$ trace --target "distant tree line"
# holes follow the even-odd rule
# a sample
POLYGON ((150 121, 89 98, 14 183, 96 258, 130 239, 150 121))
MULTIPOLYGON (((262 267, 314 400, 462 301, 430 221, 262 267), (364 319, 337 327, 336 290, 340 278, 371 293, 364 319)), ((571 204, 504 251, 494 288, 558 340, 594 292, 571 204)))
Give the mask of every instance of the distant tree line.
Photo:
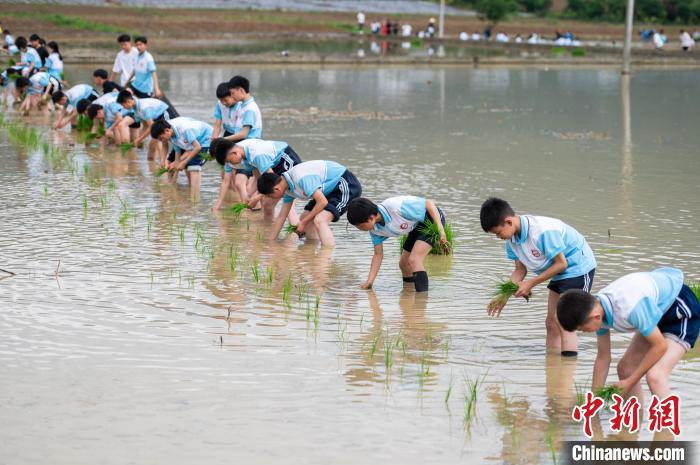
MULTIPOLYGON (((668 23, 700 23, 700 0, 635 0, 635 20, 645 22, 668 23)), ((504 19, 509 15, 519 11, 531 13, 541 16, 548 14, 552 5, 552 0, 451 0, 453 4, 464 5, 475 9, 482 19, 495 23, 504 19)), ((562 16, 567 18, 616 22, 624 22, 627 0, 568 0, 568 5, 562 16)))

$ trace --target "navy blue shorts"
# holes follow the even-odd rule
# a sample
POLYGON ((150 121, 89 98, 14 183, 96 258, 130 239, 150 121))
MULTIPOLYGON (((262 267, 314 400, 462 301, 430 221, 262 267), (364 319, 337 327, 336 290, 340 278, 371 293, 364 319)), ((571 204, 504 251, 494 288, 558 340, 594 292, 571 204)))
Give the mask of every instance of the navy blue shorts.
MULTIPOLYGON (((362 188, 360 182, 350 170, 346 170, 336 186, 326 197, 328 202, 324 210, 331 212, 333 215, 333 222, 337 222, 342 215, 346 212, 348 203, 355 198, 360 197, 362 193, 362 188)), ((308 202, 304 208, 307 211, 311 211, 317 203, 313 199, 308 202)))
POLYGON ((687 285, 683 285, 681 291, 670 308, 666 311, 657 325, 663 335, 677 342, 683 346, 688 350, 694 346, 700 331, 700 303, 694 293, 687 285))
MULTIPOLYGON (((432 219, 426 211, 426 214, 423 221, 417 224, 415 228, 408 234, 403 246, 403 250, 411 253, 416 241, 420 240, 434 246, 436 245, 432 239, 421 232, 420 230, 428 227, 426 221, 432 221, 432 219)), ((438 206, 438 211, 442 225, 445 226, 446 222, 444 215, 441 209, 438 206)))
MULTIPOLYGON (((191 158, 186 167, 186 171, 201 171, 203 166, 206 162, 201 155, 208 153, 209 147, 202 147, 198 154, 191 158)), ((168 161, 171 162, 175 161, 175 156, 176 152, 173 148, 170 153, 168 157, 168 161)))
POLYGON ((152 98, 154 94, 148 94, 141 91, 135 88, 132 82, 129 86, 134 96, 138 98, 152 98))
POLYGON ((284 149, 284 153, 280 160, 272 169, 275 174, 280 175, 290 169, 294 166, 303 163, 301 159, 298 155, 291 147, 292 146, 288 146, 284 149))
POLYGON ((595 273, 595 268, 588 273, 580 276, 558 280, 553 280, 548 284, 547 288, 558 294, 561 294, 567 290, 572 289, 576 289, 583 290, 587 292, 591 291, 593 281, 595 273))
MULTIPOLYGON (((252 175, 254 175, 252 170, 249 170, 235 169, 234 175, 240 174, 244 175, 249 178, 254 176, 252 175)), ((230 136, 234 134, 224 129, 224 133, 222 137, 226 137, 230 136)))

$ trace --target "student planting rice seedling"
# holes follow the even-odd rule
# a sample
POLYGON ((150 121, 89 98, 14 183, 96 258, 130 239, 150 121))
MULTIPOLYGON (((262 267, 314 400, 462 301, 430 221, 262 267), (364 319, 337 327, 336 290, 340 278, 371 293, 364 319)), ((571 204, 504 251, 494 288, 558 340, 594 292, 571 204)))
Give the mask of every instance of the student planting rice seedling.
MULTIPOLYGON (((134 145, 140 146, 145 139, 150 135, 150 131, 155 121, 165 120, 168 121, 179 116, 176 110, 167 103, 161 100, 152 98, 146 98, 140 99, 133 96, 131 92, 124 90, 119 93, 116 101, 123 107, 125 111, 119 125, 119 129, 125 136, 130 130, 134 141, 134 145), (140 127, 140 131, 137 135, 137 133, 140 127)), ((152 138, 148 147, 148 160, 153 160, 158 149, 159 144, 158 140, 152 138)))
POLYGON ((445 216, 432 200, 413 196, 390 197, 377 205, 365 197, 354 199, 348 205, 348 222, 363 231, 369 232, 374 248, 374 252, 368 278, 361 287, 368 290, 372 287, 383 261, 383 242, 389 238, 408 234, 403 246, 399 264, 404 283, 413 283, 417 292, 428 291, 429 282, 424 263, 426 257, 435 245, 449 255, 451 247, 445 228, 445 216))
POLYGON ((78 123, 78 116, 83 114, 89 105, 91 103, 99 98, 98 92, 90 86, 86 84, 78 84, 65 91, 58 91, 53 93, 51 97, 54 105, 57 111, 54 129, 61 129, 70 123, 74 128, 78 123))
POLYGON ((336 221, 345 213, 349 201, 361 195, 362 187, 352 172, 334 161, 316 160, 302 163, 279 175, 273 172, 268 172, 261 175, 257 182, 258 191, 263 195, 276 199, 282 198, 283 205, 273 225, 269 240, 276 240, 292 208, 295 199, 308 200, 296 229, 297 234, 306 234, 309 239, 321 241, 322 245, 334 246, 336 242, 329 224, 336 221))
POLYGON ((247 209, 248 208, 248 204, 244 202, 240 202, 234 204, 229 207, 226 208, 225 211, 232 214, 233 215, 235 219, 239 219, 243 211, 247 209))
POLYGON ((33 109, 38 109, 40 105, 47 100, 54 92, 59 91, 61 87, 60 83, 46 72, 37 72, 29 78, 20 77, 15 81, 15 86, 18 96, 24 100, 20 106, 20 111, 28 112, 33 109))
MULTIPOLYGON (((617 366, 619 381, 612 385, 620 389, 623 395, 641 397, 640 380, 645 377, 651 393, 663 399, 671 392, 669 384, 670 374, 680 359, 695 345, 700 329, 700 303, 691 289, 683 283, 683 271, 673 268, 660 268, 650 272, 637 272, 622 277, 611 283, 594 296, 583 290, 571 289, 562 294, 557 307, 557 314, 563 328, 568 331, 596 332, 598 349, 593 371, 592 386, 594 393, 605 385, 611 361, 611 346, 610 329, 635 334, 617 366)), ((608 395, 609 389, 601 393, 608 395)))
POLYGON ((188 181, 193 191, 200 191, 201 171, 205 161, 201 158, 200 154, 208 152, 213 129, 209 124, 186 117, 178 117, 169 121, 161 120, 154 123, 151 129, 151 137, 161 142, 160 155, 161 166, 167 166, 170 171, 174 173, 182 170, 186 170, 188 181), (173 151, 167 156, 167 143, 173 144, 173 151))
MULTIPOLYGON (((546 345, 549 350, 559 350, 563 356, 577 356, 577 339, 575 334, 568 331, 563 331, 557 320, 557 304, 560 294, 569 289, 580 289, 589 293, 595 271, 596 263, 592 250, 583 236, 570 226, 557 219, 538 216, 516 214, 507 201, 497 198, 488 198, 481 207, 480 216, 481 225, 484 231, 495 235, 506 242, 505 246, 507 257, 515 262, 515 267, 510 279, 518 285, 518 289, 513 296, 518 297, 529 296, 535 286, 550 280, 547 287, 549 291, 548 308, 545 324, 547 332, 546 345), (525 281, 528 270, 533 272, 538 276, 525 281)), ((489 316, 498 316, 504 307, 506 301, 490 302, 487 308, 489 316)))
MULTIPOLYGON (((255 177, 259 177, 263 173, 272 173, 280 175, 302 162, 300 158, 287 142, 275 141, 268 141, 257 139, 248 139, 234 144, 226 139, 215 139, 213 151, 219 164, 224 167, 224 175, 220 192, 215 209, 220 208, 231 183, 231 177, 234 170, 240 168, 244 170, 252 170, 255 177)), ((243 181, 244 177, 236 175, 234 182, 242 199, 247 198, 250 208, 254 207, 260 201, 260 195, 254 195, 250 198, 247 197, 246 186, 244 190, 243 181)), ((263 208, 268 215, 272 215, 278 199, 270 198, 263 202, 263 208)), ((293 208, 290 212, 290 222, 297 223, 298 219, 293 208)))

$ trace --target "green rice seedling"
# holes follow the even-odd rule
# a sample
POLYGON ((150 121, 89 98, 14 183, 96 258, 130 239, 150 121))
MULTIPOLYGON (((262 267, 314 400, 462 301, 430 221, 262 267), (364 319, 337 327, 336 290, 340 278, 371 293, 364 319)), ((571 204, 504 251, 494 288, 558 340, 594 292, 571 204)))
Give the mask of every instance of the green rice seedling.
POLYGON ((384 355, 384 363, 387 374, 391 369, 394 363, 393 356, 393 345, 387 330, 384 340, 384 345, 383 349, 384 355))
POLYGON ((450 399, 453 388, 453 378, 451 373, 449 384, 445 395, 444 402, 448 409, 449 409, 449 399, 450 399))
POLYGON ((100 137, 98 133, 91 133, 93 132, 86 134, 85 139, 85 143, 93 142, 94 141, 100 137))
POLYGON ((124 155, 130 150, 134 147, 134 145, 130 143, 121 143, 120 145, 119 143, 119 148, 121 155, 124 155))
POLYGON ((311 320, 311 308, 310 304, 307 299, 305 315, 307 323, 311 320))
MULTIPOLYGON (((418 231, 428 236, 435 245, 434 245, 429 254, 438 255, 447 255, 451 253, 454 248, 454 232, 450 223, 446 222, 444 228, 448 244, 446 246, 440 242, 440 236, 438 228, 436 224, 429 220, 426 220, 426 226, 421 226, 418 231)), ((399 238, 399 250, 403 250, 403 247, 408 237, 404 235, 399 238)))
MULTIPOLYGON (((493 295, 494 299, 491 301, 495 305, 505 305, 509 298, 515 294, 519 288, 517 284, 510 279, 506 279, 501 281, 497 283, 496 290, 493 295)), ((529 301, 529 296, 525 296, 526 301, 529 301)))
POLYGON ((261 231, 257 231, 256 234, 256 239, 258 242, 262 242, 264 241, 264 237, 261 231))
POLYGON ((297 226, 295 226, 297 225, 287 224, 284 229, 285 234, 288 235, 296 232, 297 226))
POLYGON ((111 194, 112 193, 116 190, 116 184, 114 180, 115 179, 110 179, 109 183, 108 184, 108 190, 111 194))
POLYGON ((184 244, 185 236, 185 232, 186 226, 184 225, 179 225, 178 228, 178 233, 181 245, 183 242, 184 244))
POLYGON ((83 195, 83 198, 82 203, 84 212, 87 212, 88 208, 88 199, 86 195, 83 195))
POLYGON ((424 353, 421 358, 420 369, 418 373, 418 380, 420 389, 422 390, 424 385, 425 379, 430 373, 430 364, 424 353))
POLYGON ((370 359, 373 359, 377 351, 379 343, 381 336, 381 331, 378 331, 373 338, 371 343, 370 346, 368 354, 370 359))
POLYGON ((464 416, 464 420, 465 424, 469 424, 472 421, 475 411, 480 381, 478 375, 475 380, 471 380, 466 374, 464 377, 464 405, 465 409, 464 416))
POLYGON ((232 244, 229 249, 229 255, 228 259, 229 263, 229 267, 231 272, 235 272, 236 269, 238 264, 239 258, 239 253, 238 249, 234 249, 232 244))
POLYGON ((361 334, 363 331, 364 313, 364 311, 361 315, 359 323, 360 330, 361 334))
POLYGON ((308 288, 309 288, 308 284, 307 284, 302 281, 301 280, 297 286, 298 302, 302 302, 303 298, 308 294, 308 288))
POLYGON ((87 132, 91 131, 93 123, 87 115, 79 115, 77 121, 77 130, 81 132, 87 132))
POLYGON ((574 388, 575 386, 576 396, 576 405, 582 406, 581 405, 585 404, 586 400, 586 394, 587 390, 584 385, 579 384, 575 382, 574 388))
POLYGON ((46 142, 46 141, 42 143, 42 150, 45 156, 47 157, 51 155, 51 148, 48 142, 46 142))
POLYGON ((126 226, 128 220, 130 216, 130 214, 128 210, 127 209, 123 209, 120 215, 119 219, 119 223, 122 227, 126 226))
POLYGON ((227 207, 223 212, 228 213, 232 215, 235 219, 239 219, 243 211, 247 209, 248 207, 247 203, 243 202, 239 202, 227 207))
POLYGON ((43 193, 45 197, 48 197, 49 191, 48 186, 45 184, 43 187, 43 193))
POLYGON ((253 277, 256 284, 258 284, 260 280, 260 274, 259 267, 257 263, 253 263, 253 265, 251 267, 253 277))
POLYGON ((698 281, 691 283, 687 283, 688 287, 692 290, 696 297, 700 300, 700 281, 698 281))
POLYGON ((154 173, 154 177, 160 177, 169 171, 170 170, 166 167, 161 167, 154 173))
POLYGON ((320 299, 317 295, 316 300, 316 304, 314 310, 314 321, 313 319, 314 326, 314 330, 317 331, 318 329, 319 324, 320 320, 320 309, 319 305, 320 303, 320 299))
POLYGON ((267 283, 271 285, 273 282, 274 277, 273 274, 273 269, 271 266, 267 271, 267 283))
POLYGON ((290 306, 290 297, 292 289, 292 283, 291 272, 287 277, 283 286, 282 291, 282 300, 288 305, 286 306, 290 306))
POLYGON ((444 341, 443 346, 444 357, 447 358, 448 358, 451 340, 450 336, 446 336, 444 341))
POLYGON ((205 161, 206 162, 212 161, 213 159, 212 155, 209 153, 200 153, 199 155, 201 159, 205 161))
POLYGON ((623 390, 617 386, 607 385, 605 387, 599 388, 594 391, 594 395, 604 400, 605 403, 608 404, 612 402, 614 394, 621 395, 623 390))
POLYGON ((546 441, 551 457, 553 465, 557 465, 557 461, 556 452, 554 445, 553 434, 553 427, 554 425, 550 423, 546 436, 546 441))

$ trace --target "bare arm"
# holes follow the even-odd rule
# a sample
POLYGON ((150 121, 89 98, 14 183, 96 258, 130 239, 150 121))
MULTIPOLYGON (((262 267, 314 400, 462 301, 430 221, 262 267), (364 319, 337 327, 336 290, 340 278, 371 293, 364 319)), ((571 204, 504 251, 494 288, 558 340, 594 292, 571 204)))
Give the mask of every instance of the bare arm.
POLYGON ((597 336, 597 353, 594 365, 592 381, 592 390, 599 389, 605 385, 608 374, 611 361, 611 344, 610 333, 609 331, 602 335, 597 336))
POLYGON ((159 86, 158 76, 156 71, 153 71, 153 75, 152 76, 154 84, 154 95, 157 97, 163 96, 161 90, 159 86))
POLYGON ((216 118, 212 133, 211 140, 218 138, 220 133, 222 124, 222 120, 216 118))
POLYGON ((233 177, 233 172, 229 173, 224 171, 224 175, 221 182, 220 190, 218 198, 216 203, 213 210, 219 210, 221 208, 231 184, 233 177))
MULTIPOLYGON (((487 307, 487 312, 489 316, 499 316, 510 297, 495 296, 489 303, 487 307)), ((515 268, 511 275, 511 281, 517 284, 521 283, 527 273, 527 269, 523 263, 518 260, 515 260, 515 268)))
POLYGON ((313 192, 312 197, 316 202, 312 210, 302 219, 299 222, 296 229, 297 233, 303 233, 306 225, 314 219, 316 215, 317 215, 324 210, 328 203, 327 199, 323 193, 320 188, 313 192))
POLYGON ((184 169, 187 165, 187 163, 199 153, 201 149, 201 146, 198 141, 195 140, 192 145, 193 145, 193 149, 185 152, 181 154, 177 168, 179 170, 184 169))
POLYGON ((276 240, 283 227, 288 215, 291 210, 293 206, 294 202, 290 202, 288 203, 283 203, 279 213, 274 222, 272 228, 269 238, 272 241, 276 240))
POLYGON ((623 389, 624 393, 628 392, 661 358, 667 350, 667 343, 659 328, 655 327, 651 333, 645 337, 650 347, 631 375, 627 378, 621 380, 615 384, 623 389))
POLYGON ((519 288, 515 295, 517 297, 522 297, 529 296, 533 287, 544 282, 557 275, 565 271, 568 267, 568 263, 563 253, 560 253, 554 257, 552 265, 541 274, 527 281, 523 281, 519 284, 519 288))
POLYGON ((366 282, 360 287, 364 289, 369 289, 372 287, 378 273, 380 269, 383 259, 383 244, 380 243, 374 246, 374 252, 371 263, 370 267, 370 271, 366 282))
POLYGON ((246 139, 247 138, 251 128, 250 126, 244 126, 244 128, 240 131, 232 135, 226 137, 226 139, 234 142, 246 139))
POLYGON ((151 120, 145 120, 147 121, 142 121, 143 125, 143 129, 134 142, 135 145, 137 146, 142 143, 143 140, 150 134, 150 130, 153 123, 153 121, 151 120))
MULTIPOLYGON (((64 116, 63 116, 55 123, 54 128, 56 129, 60 129, 66 126, 71 121, 73 114, 76 110, 74 108, 71 112, 64 116)), ((62 110, 62 113, 65 113, 65 110, 62 110)))

